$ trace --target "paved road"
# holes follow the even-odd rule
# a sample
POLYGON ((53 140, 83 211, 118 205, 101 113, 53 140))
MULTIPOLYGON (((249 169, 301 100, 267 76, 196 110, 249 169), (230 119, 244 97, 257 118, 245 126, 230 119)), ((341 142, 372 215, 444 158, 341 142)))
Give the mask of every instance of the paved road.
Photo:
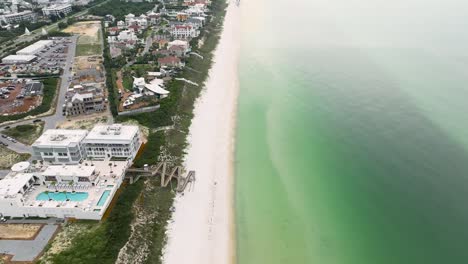
POLYGON ((19 142, 17 142, 15 143, 10 141, 5 138, 0 138, 0 142, 2 142, 8 144, 8 148, 18 153, 32 153, 32 147, 19 142))
POLYGON ((45 247, 59 226, 56 225, 48 224, 41 229, 40 233, 36 236, 35 240, 0 240, 0 253, 13 255, 12 261, 33 261, 41 252, 45 247))
POLYGON ((144 54, 148 53, 149 50, 152 45, 152 37, 150 36, 149 35, 146 39, 144 50, 143 49, 142 55, 146 55, 144 54))

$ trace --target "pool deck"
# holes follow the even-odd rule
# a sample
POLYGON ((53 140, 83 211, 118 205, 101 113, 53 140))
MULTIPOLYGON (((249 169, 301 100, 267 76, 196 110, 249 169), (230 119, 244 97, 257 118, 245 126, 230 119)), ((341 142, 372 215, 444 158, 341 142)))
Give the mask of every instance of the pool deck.
MULTIPOLYGON (((47 187, 47 185, 35 185, 26 192, 24 196, 23 206, 47 208, 56 208, 58 207, 66 209, 81 209, 84 211, 92 211, 100 209, 106 209, 101 206, 97 206, 98 201, 106 190, 110 190, 114 194, 119 184, 117 183, 123 179, 110 177, 111 174, 109 166, 105 165, 99 166, 99 162, 95 162, 96 166, 100 173, 100 180, 96 186, 92 186, 90 185, 83 188, 75 188, 75 192, 84 192, 88 193, 87 199, 80 201, 46 201, 36 200, 37 196, 41 193, 48 191, 52 193, 56 191, 61 192, 72 192, 71 186, 58 187, 52 186, 47 187), (113 187, 107 187, 111 185, 113 187)), ((126 162, 115 162, 116 166, 111 169, 115 171, 125 170, 126 162)))

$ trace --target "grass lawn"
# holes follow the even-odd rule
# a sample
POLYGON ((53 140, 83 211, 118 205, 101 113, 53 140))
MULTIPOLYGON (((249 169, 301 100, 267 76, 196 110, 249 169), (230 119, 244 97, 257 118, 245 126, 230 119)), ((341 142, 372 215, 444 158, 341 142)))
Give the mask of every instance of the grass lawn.
POLYGON ((23 143, 23 144, 30 145, 41 135, 44 127, 44 122, 37 122, 39 123, 20 125, 4 130, 3 134, 10 136, 23 143))
POLYGON ((1 146, 0 149, 0 169, 10 169, 12 165, 19 162, 28 160, 31 156, 31 154, 21 153, 17 153, 5 147, 1 146))
POLYGON ((102 48, 100 44, 78 44, 76 48, 76 52, 75 56, 87 56, 98 55, 102 54, 102 48))
POLYGON ((126 75, 125 73, 125 75, 123 74, 122 84, 125 89, 125 90, 129 91, 133 91, 133 79, 131 75, 126 75))

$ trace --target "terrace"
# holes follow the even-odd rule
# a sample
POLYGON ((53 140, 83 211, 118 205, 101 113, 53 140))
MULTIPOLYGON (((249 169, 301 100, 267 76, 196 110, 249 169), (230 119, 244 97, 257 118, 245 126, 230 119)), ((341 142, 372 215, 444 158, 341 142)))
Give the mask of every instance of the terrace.
POLYGON ((126 170, 129 165, 129 161, 113 161, 105 160, 97 161, 85 160, 81 165, 67 165, 64 169, 62 165, 37 165, 34 169, 38 172, 42 179, 40 184, 31 185, 24 193, 17 209, 29 216, 50 217, 69 217, 95 219, 100 219, 104 213, 111 199, 107 198, 113 196, 122 182, 126 170))

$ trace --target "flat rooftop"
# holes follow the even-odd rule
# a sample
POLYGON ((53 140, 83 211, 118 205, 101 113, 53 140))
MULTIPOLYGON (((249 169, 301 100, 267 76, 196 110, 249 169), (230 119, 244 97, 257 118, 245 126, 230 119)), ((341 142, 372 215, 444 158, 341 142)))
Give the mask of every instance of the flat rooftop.
POLYGON ((31 45, 28 46, 16 52, 18 54, 35 53, 44 48, 49 46, 53 44, 53 41, 51 40, 40 40, 31 45))
POLYGON ((89 143, 104 143, 109 140, 113 142, 124 141, 128 141, 132 140, 139 130, 139 126, 114 124, 115 125, 97 125, 89 132, 84 141, 84 142, 89 143))
POLYGON ((33 60, 37 57, 33 55, 10 55, 3 58, 2 61, 16 61, 23 62, 21 61, 28 62, 33 60))
POLYGON ((88 177, 92 176, 95 171, 95 166, 88 165, 88 166, 83 165, 79 164, 81 165, 51 165, 46 168, 42 173, 42 175, 47 176, 71 176, 84 177, 88 177))
POLYGON ((88 132, 87 130, 78 130, 56 129, 48 129, 34 142, 33 146, 51 146, 49 147, 58 146, 67 146, 77 144, 85 137, 88 132))
POLYGON ((31 173, 15 173, 11 175, 9 175, 2 180, 0 180, 0 197, 11 196, 16 196, 16 195, 23 187, 33 176, 33 174, 31 173))

